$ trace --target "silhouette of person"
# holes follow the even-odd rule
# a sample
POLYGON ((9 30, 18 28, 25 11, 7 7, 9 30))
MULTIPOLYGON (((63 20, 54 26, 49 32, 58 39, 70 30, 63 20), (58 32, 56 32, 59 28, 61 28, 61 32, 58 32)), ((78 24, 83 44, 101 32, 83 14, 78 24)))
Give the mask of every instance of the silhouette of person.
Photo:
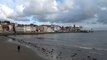
POLYGON ((20 51, 20 46, 18 44, 17 48, 19 54, 20 51))

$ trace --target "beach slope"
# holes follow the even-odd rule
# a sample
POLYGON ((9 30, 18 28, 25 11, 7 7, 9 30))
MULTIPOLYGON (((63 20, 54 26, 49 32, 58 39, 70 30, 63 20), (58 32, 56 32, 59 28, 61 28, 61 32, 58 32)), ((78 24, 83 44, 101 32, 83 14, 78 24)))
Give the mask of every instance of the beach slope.
POLYGON ((17 50, 17 46, 19 45, 10 43, 7 42, 7 38, 6 38, 2 36, 0 36, 0 60, 46 60, 44 59, 43 59, 37 55, 31 50, 23 46, 22 45, 19 53, 17 50))

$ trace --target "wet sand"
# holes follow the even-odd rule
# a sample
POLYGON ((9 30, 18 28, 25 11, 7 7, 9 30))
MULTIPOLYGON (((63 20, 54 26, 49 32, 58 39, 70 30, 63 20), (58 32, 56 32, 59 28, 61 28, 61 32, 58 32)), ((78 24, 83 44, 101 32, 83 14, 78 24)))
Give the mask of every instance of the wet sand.
POLYGON ((1 36, 0 37, 0 60, 46 60, 38 56, 31 50, 23 46, 22 45, 20 51, 18 54, 17 47, 19 45, 15 44, 14 44, 7 42, 5 37, 1 36))

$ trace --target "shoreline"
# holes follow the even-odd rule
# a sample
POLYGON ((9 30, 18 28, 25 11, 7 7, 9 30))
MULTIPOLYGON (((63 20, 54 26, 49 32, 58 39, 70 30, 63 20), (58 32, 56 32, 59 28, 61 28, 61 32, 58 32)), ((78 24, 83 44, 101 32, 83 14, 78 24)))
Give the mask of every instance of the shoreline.
POLYGON ((20 53, 18 53, 17 48, 18 44, 10 43, 6 41, 7 38, 3 36, 0 36, 0 60, 46 60, 42 58, 37 55, 35 54, 37 53, 33 53, 35 52, 30 49, 24 46, 21 46, 21 50, 20 53))
POLYGON ((0 33, 0 36, 11 35, 33 35, 46 34, 53 34, 66 33, 92 33, 90 32, 83 32, 77 31, 79 32, 41 32, 31 33, 33 32, 29 33, 21 32, 13 33, 9 32, 5 33, 7 32, 4 33, 0 33))

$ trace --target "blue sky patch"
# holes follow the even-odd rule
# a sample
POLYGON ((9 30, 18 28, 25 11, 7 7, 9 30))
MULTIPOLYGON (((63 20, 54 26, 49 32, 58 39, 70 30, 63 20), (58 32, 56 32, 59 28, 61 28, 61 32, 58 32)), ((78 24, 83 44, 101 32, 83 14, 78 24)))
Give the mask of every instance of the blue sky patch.
POLYGON ((59 3, 63 3, 65 1, 63 0, 56 0, 58 4, 59 3))

